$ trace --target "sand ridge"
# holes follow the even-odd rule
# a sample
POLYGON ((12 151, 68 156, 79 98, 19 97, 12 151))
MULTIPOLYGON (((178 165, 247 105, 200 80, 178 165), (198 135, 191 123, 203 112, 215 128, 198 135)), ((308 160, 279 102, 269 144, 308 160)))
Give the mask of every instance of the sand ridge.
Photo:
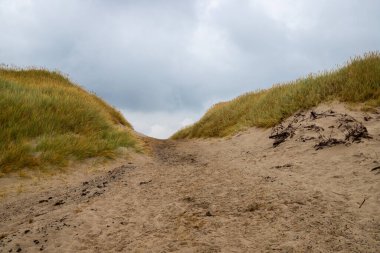
MULTIPOLYGON (((314 147, 320 134, 306 128, 299 128, 294 135, 274 148, 270 130, 250 129, 230 138, 203 140, 184 140, 180 141, 145 139, 152 150, 150 156, 138 155, 108 171, 82 177, 65 187, 56 182, 46 191, 27 192, 0 201, 0 252, 319 252, 380 252, 380 175, 375 167, 380 166, 380 114, 349 111, 341 105, 322 105, 312 110, 319 112, 331 110, 337 113, 348 114, 364 125, 372 139, 363 139, 359 142, 340 144, 318 150, 314 147)), ((332 131, 329 127, 334 122, 329 118, 313 122, 316 126, 332 131)), ((342 132, 337 131, 337 138, 342 138, 342 132)), ((306 126, 310 126, 308 118, 306 126)))

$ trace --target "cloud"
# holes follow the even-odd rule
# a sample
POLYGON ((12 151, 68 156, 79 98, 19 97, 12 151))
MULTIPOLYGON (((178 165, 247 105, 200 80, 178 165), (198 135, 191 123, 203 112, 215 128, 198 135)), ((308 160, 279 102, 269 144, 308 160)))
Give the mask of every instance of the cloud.
POLYGON ((51 69, 58 69, 67 74, 76 82, 99 95, 115 106, 126 111, 126 116, 137 130, 156 136, 167 136, 179 127, 181 121, 198 117, 203 113, 208 102, 230 99, 244 92, 266 87, 276 83, 291 80, 312 72, 331 68, 343 63, 352 56, 373 50, 379 50, 380 36, 378 32, 380 2, 369 0, 358 1, 352 0, 309 1, 293 0, 244 0, 240 1, 224 0, 185 0, 129 1, 113 0, 109 1, 91 0, 0 0, 0 28, 2 32, 0 43, 0 63, 22 66, 39 66, 51 69), (174 125, 170 120, 179 120, 174 125))
POLYGON ((201 117, 201 113, 195 113, 191 111, 174 111, 168 112, 164 111, 158 112, 148 112, 132 111, 125 108, 122 112, 133 124, 134 128, 149 136, 154 136, 154 137, 163 139, 169 137, 176 131, 195 122, 195 121, 201 117))

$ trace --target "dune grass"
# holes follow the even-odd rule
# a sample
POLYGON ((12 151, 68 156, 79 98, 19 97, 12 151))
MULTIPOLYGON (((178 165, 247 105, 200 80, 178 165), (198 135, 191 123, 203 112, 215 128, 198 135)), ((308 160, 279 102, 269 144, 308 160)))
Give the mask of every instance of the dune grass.
POLYGON ((137 150, 137 139, 133 136, 131 126, 120 113, 93 94, 88 93, 80 87, 70 82, 69 79, 58 73, 35 69, 25 70, 20 69, 0 68, 0 175, 26 168, 53 168, 65 166, 71 160, 81 160, 94 157, 102 157, 111 158, 116 156, 118 147, 126 147, 137 150))
POLYGON ((317 74, 311 74, 307 77, 288 83, 275 85, 269 89, 245 94, 227 102, 223 102, 215 105, 196 123, 181 130, 174 134, 171 138, 176 139, 191 138, 224 137, 254 126, 266 128, 271 127, 279 123, 286 118, 298 111, 308 109, 324 102, 332 101, 336 101, 355 104, 359 103, 364 105, 363 109, 368 109, 373 107, 380 106, 380 52, 372 52, 360 57, 356 57, 350 60, 346 65, 339 69, 331 71, 327 71, 317 74))

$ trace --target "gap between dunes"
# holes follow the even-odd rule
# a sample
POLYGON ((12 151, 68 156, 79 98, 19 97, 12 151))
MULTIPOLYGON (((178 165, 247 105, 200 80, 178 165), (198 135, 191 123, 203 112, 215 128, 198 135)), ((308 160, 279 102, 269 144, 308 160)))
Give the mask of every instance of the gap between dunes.
MULTIPOLYGON (((94 173, 80 171, 40 181, 25 182, 18 194, 10 193, 0 200, 0 252, 188 252, 380 252, 380 174, 377 168, 380 164, 380 111, 369 113, 348 111, 341 105, 322 105, 314 110, 319 111, 333 110, 342 114, 346 113, 364 124, 372 139, 364 139, 357 143, 343 144, 316 150, 313 138, 314 132, 302 131, 275 147, 269 137, 272 131, 253 128, 228 138, 197 140, 157 140, 149 138, 144 139, 151 150, 151 155, 134 155, 127 161, 119 160, 94 173)), ((328 119, 319 126, 329 130, 328 119)))

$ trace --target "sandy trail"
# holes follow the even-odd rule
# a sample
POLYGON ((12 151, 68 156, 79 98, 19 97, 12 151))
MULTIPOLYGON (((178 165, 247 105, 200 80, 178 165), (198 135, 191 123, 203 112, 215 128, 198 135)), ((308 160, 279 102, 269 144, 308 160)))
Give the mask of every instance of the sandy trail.
MULTIPOLYGON (((371 119, 364 123, 373 138, 347 146, 340 145, 316 151, 310 143, 289 139, 274 149, 269 138, 270 130, 251 129, 239 135, 226 139, 171 141, 147 140, 152 150, 152 156, 135 156, 130 162, 126 162, 109 171, 73 180, 71 184, 64 186, 58 183, 50 187, 48 191, 25 192, 15 197, 1 199, 0 214, 0 252, 231 252, 380 252, 380 174, 370 170, 380 165, 380 114, 371 114, 371 119)), ((351 112, 355 118, 363 118, 363 113, 351 112)), ((340 107, 333 110, 345 110, 340 107)))

